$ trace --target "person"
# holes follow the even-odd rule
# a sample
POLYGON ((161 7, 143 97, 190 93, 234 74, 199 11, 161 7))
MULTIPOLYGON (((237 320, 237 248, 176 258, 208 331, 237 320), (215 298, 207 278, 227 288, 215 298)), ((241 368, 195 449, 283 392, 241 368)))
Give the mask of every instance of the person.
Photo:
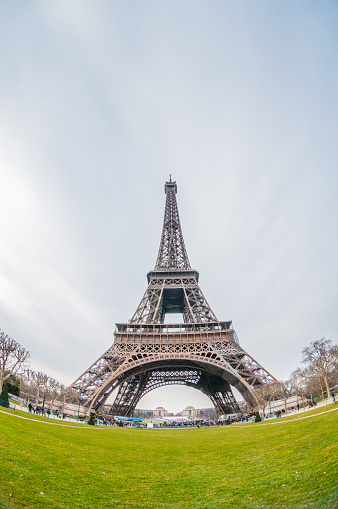
POLYGON ((29 401, 28 410, 30 414, 32 412, 32 408, 33 408, 31 403, 29 401))
POLYGON ((333 394, 332 392, 332 397, 334 404, 336 403, 335 396, 334 392, 333 394))
POLYGON ((300 406, 298 402, 297 405, 297 410, 299 411, 300 406))

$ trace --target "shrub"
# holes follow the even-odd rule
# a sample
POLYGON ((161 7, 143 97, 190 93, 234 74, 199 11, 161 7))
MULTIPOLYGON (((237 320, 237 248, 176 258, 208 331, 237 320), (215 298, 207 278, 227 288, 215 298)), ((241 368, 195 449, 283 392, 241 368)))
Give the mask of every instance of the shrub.
POLYGON ((255 417, 255 422, 261 422, 262 420, 260 415, 258 411, 257 410, 255 417))
POLYGON ((90 416, 88 420, 87 424, 91 425, 95 425, 94 415, 92 414, 90 414, 90 416))
POLYGON ((4 407, 9 407, 8 391, 8 387, 7 384, 4 384, 2 388, 2 390, 0 396, 0 405, 4 407))

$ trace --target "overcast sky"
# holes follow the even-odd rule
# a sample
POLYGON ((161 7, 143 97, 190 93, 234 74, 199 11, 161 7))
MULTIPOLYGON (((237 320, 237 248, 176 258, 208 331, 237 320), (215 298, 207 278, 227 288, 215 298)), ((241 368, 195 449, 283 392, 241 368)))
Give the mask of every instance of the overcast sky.
MULTIPOLYGON (((302 348, 323 336, 337 342, 338 277, 338 157, 338 3, 334 0, 145 1, 3 0, 0 4, 0 180, 1 200, 0 231, 0 327, 30 351, 33 369, 41 369, 69 385, 112 344, 115 323, 130 320, 147 286, 146 273, 154 267, 160 240, 165 202, 164 184, 171 172, 178 185, 178 202, 183 233, 191 265, 200 272, 200 287, 219 320, 232 320, 242 347, 278 379, 285 379, 300 364, 302 348)), ((150 392, 137 406, 143 409, 162 405, 174 412, 190 404, 197 407, 212 406, 207 398, 193 389, 168 387, 150 392)))

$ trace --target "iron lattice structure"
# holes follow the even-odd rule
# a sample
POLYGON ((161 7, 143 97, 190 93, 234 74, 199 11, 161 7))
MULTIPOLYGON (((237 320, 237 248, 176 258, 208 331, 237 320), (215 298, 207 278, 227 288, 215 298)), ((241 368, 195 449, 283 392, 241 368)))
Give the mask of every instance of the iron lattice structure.
POLYGON ((69 387, 80 390, 84 403, 90 411, 98 411, 116 389, 117 395, 109 413, 115 415, 131 416, 139 400, 150 391, 162 386, 177 384, 189 386, 200 390, 210 398, 218 416, 240 411, 232 392, 231 385, 239 391, 249 406, 254 407, 258 402, 255 392, 266 385, 274 384, 278 381, 256 361, 240 346, 231 321, 218 321, 206 300, 198 284, 199 273, 191 268, 184 242, 176 200, 177 184, 170 179, 165 185, 166 200, 162 235, 155 269, 147 274, 148 285, 139 305, 129 323, 116 324, 113 345, 69 387), (165 316, 169 313, 182 313, 184 323, 174 324, 164 324, 165 316))

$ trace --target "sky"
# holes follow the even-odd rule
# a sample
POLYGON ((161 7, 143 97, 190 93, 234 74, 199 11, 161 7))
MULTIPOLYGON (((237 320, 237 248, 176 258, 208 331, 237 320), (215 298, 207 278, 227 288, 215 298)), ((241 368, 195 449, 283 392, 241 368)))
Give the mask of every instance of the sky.
MULTIPOLYGON (((177 198, 185 243, 192 267, 199 271, 201 289, 219 320, 232 320, 242 347, 274 376, 284 381, 301 362, 303 347, 324 336, 337 344, 338 274, 338 170, 338 3, 334 0, 153 1, 3 0, 0 4, 0 180, 1 202, 0 227, 0 328, 31 352, 31 369, 41 370, 69 385, 112 345, 115 324, 129 321, 147 286, 146 273, 154 268, 161 235, 165 201, 164 184, 171 173, 178 186, 177 198)), ((177 413, 188 405, 211 407, 211 401, 194 389, 168 386, 151 392, 138 403, 139 408, 162 406, 177 413)))

